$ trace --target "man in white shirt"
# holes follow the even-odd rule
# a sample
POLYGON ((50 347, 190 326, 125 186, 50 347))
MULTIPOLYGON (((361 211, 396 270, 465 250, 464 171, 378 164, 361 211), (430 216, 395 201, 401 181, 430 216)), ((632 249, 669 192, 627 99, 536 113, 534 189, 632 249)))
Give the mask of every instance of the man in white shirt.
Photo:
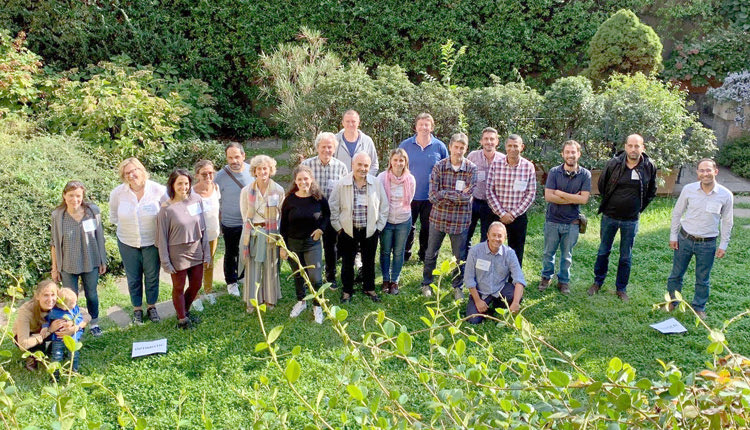
MULTIPOLYGON (((671 298, 675 298, 675 291, 681 291, 685 272, 694 254, 696 262, 695 269, 695 291, 692 306, 700 318, 706 318, 705 307, 708 301, 710 285, 710 274, 715 258, 723 258, 729 242, 733 225, 733 194, 725 187, 715 182, 718 169, 714 160, 706 158, 698 162, 697 172, 699 181, 688 184, 683 188, 673 211, 671 226, 669 247, 674 250, 673 267, 667 283, 667 288, 671 298), (717 249, 717 237, 720 241, 717 249)), ((669 304, 669 311, 673 310, 676 302, 669 304)))

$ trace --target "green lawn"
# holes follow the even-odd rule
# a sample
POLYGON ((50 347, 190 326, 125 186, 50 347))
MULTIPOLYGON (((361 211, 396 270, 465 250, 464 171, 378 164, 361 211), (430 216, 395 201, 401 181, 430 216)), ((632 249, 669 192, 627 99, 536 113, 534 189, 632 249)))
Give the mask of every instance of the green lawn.
MULTIPOLYGON (((278 406, 289 414, 288 425, 294 429, 311 420, 306 413, 296 408, 298 401, 286 387, 272 383, 272 387, 253 390, 261 375, 279 375, 268 366, 267 352, 254 353, 254 346, 262 340, 257 318, 246 315, 241 300, 224 294, 215 306, 207 306, 198 329, 186 332, 176 329, 174 319, 121 330, 105 324, 105 335, 97 340, 85 336, 81 373, 102 375, 105 386, 121 391, 134 412, 156 428, 174 428, 181 415, 184 428, 204 428, 200 418, 203 411, 213 422, 214 428, 247 428, 260 417, 260 409, 250 399, 270 399, 270 389, 279 388, 278 406), (162 338, 168 338, 169 354, 132 360, 130 356, 131 342, 162 338)), ((589 229, 575 249, 570 296, 561 296, 553 287, 543 293, 537 292, 544 216, 539 209, 530 218, 524 270, 528 284, 522 311, 553 346, 572 352, 586 349, 577 362, 592 375, 604 376, 609 358, 616 356, 635 367, 639 376, 656 377, 662 366, 656 360, 671 361, 688 373, 703 369, 711 357, 705 350, 709 343, 706 331, 696 327, 693 318, 683 313, 674 315, 690 330, 686 335, 663 336, 648 326, 668 317, 663 310, 652 310, 652 304, 663 300, 672 257, 667 245, 672 199, 657 199, 643 216, 636 241, 628 304, 622 303, 613 293, 618 243, 610 259, 610 275, 601 292, 593 298, 585 293, 592 280, 592 270, 598 244, 599 222, 593 203, 588 207, 589 229)), ((296 345, 303 347, 297 359, 302 366, 299 389, 314 401, 319 389, 326 388, 326 396, 345 393, 352 364, 339 361, 344 348, 328 320, 320 327, 313 322, 310 310, 293 320, 287 318, 295 298, 287 264, 283 264, 283 298, 275 310, 268 312, 265 329, 284 324, 285 328, 278 341, 279 353, 288 353, 296 345)), ((750 233, 737 221, 727 257, 716 262, 712 275, 712 289, 707 322, 714 327, 749 307, 747 266, 750 233)), ((348 306, 348 331, 355 340, 374 328, 373 317, 364 317, 379 308, 411 330, 425 328, 419 317, 427 314, 419 291, 421 265, 410 261, 404 268, 401 295, 384 297, 383 303, 375 304, 358 292, 348 306)), ((409 394, 412 407, 419 410, 425 397, 401 361, 389 360, 377 363, 378 372, 390 387, 409 394)), ((114 400, 99 390, 76 388, 75 402, 87 406, 89 418, 115 424, 118 412, 114 400)), ((31 398, 50 382, 46 374, 23 371, 17 351, 8 369, 24 397, 31 398)), ((488 336, 500 357, 509 358, 520 352, 516 334, 490 323, 477 327, 477 333, 488 336)), ((735 352, 750 356, 750 321, 745 319, 728 329, 727 339, 735 352)), ((52 401, 43 395, 25 415, 19 417, 22 423, 46 426, 52 401)), ((102 303, 129 306, 128 300, 106 283, 102 292, 102 303)), ((415 336, 414 348, 419 352, 427 352, 426 337, 415 336)), ((685 300, 692 299, 692 268, 686 276, 685 300)), ((449 257, 449 242, 445 241, 440 257, 449 257)), ((335 418, 342 411, 331 406, 330 415, 335 418)), ((330 294, 333 304, 338 304, 338 294, 330 294)))

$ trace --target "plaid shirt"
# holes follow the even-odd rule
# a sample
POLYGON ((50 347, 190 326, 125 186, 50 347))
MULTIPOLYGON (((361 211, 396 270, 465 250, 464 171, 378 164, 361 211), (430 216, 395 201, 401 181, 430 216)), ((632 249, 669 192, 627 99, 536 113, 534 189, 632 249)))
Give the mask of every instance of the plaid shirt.
POLYGON ((431 224, 439 231, 450 234, 462 233, 468 229, 471 220, 472 208, 472 194, 475 187, 477 175, 477 167, 465 157, 458 171, 453 170, 449 157, 438 162, 433 168, 430 178, 429 201, 433 204, 429 219, 431 224), (456 187, 459 180, 463 182, 463 191, 458 191, 456 187))
POLYGON ((368 200, 367 191, 367 184, 366 182, 362 188, 358 187, 355 182, 352 183, 353 191, 353 198, 354 200, 352 206, 353 210, 352 217, 353 228, 366 228, 367 224, 367 204, 368 200))
POLYGON ((344 163, 336 158, 332 158, 327 165, 323 165, 318 156, 316 156, 305 160, 300 164, 310 167, 313 173, 313 177, 318 184, 324 196, 327 200, 330 198, 330 194, 336 182, 348 173, 348 169, 344 163))
MULTIPOLYGON (((466 158, 477 166, 477 182, 473 194, 474 199, 487 200, 486 193, 487 174, 492 163, 487 161, 482 149, 479 149, 471 152, 466 158)), ((496 151, 493 158, 493 161, 498 160, 505 157, 505 155, 496 151)))
POLYGON ((490 167, 487 180, 487 200, 494 213, 501 217, 508 211, 514 218, 522 215, 529 209, 535 198, 537 185, 534 164, 521 156, 517 166, 513 167, 508 164, 506 157, 494 160, 490 167))

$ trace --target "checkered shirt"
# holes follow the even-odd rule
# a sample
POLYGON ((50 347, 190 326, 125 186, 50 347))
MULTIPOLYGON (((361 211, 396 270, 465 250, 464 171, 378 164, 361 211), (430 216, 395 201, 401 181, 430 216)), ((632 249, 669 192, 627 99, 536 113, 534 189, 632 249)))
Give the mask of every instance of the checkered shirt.
MULTIPOLYGON (((477 166, 477 183, 473 193, 474 199, 487 200, 486 191, 487 175, 492 162, 492 161, 488 162, 484 154, 482 148, 471 152, 466 158, 477 166), (480 172, 484 172, 484 178, 480 181, 480 172)), ((505 157, 505 155, 496 151, 493 160, 494 161, 505 157)))
POLYGON ((328 200, 336 182, 348 173, 348 169, 344 163, 333 157, 327 165, 323 165, 318 156, 316 156, 305 160, 300 164, 310 167, 313 173, 314 178, 323 193, 324 197, 328 200))
POLYGON ((353 189, 353 198, 354 200, 352 206, 352 223, 354 228, 366 228, 367 224, 367 203, 368 199, 367 192, 367 183, 361 188, 356 185, 356 182, 353 181, 352 185, 353 189))
POLYGON ((514 217, 522 215, 529 209, 535 198, 537 185, 534 164, 521 156, 518 165, 514 167, 508 164, 506 157, 494 160, 490 167, 487 180, 487 196, 488 204, 496 215, 501 216, 508 212, 514 217), (526 181, 526 186, 521 190, 514 190, 515 181, 526 181))
POLYGON ((434 166, 430 177, 429 200, 433 204, 429 219, 431 226, 442 232, 450 234, 458 234, 467 230, 471 221, 472 207, 472 194, 475 187, 477 175, 477 168, 472 162, 464 158, 459 170, 455 171, 451 166, 450 157, 440 161, 434 166), (464 191, 456 191, 456 184, 459 180, 464 182, 464 191))

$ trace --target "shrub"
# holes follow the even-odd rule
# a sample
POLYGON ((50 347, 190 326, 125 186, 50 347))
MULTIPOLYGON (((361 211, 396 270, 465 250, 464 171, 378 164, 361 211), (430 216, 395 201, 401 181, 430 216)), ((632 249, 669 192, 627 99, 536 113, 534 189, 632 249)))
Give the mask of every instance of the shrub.
POLYGON ((695 162, 702 157, 709 156, 716 150, 715 136, 698 121, 696 114, 687 111, 687 94, 675 86, 644 75, 639 72, 632 76, 615 74, 611 77, 600 95, 601 109, 602 114, 594 125, 589 136, 593 142, 601 145, 611 155, 621 148, 627 136, 633 133, 641 134, 644 138, 648 154, 659 168, 669 168, 695 162))
POLYGON ((590 59, 590 63, 586 72, 594 81, 602 81, 615 72, 623 74, 631 74, 639 72, 649 75, 661 71, 662 65, 662 44, 654 30, 646 24, 641 23, 637 16, 631 11, 623 9, 614 14, 602 24, 590 41, 588 52, 590 59))
POLYGON ((48 128, 54 133, 73 134, 90 143, 122 156, 144 156, 162 151, 165 144, 173 140, 174 133, 178 130, 181 118, 189 112, 175 92, 164 98, 158 96, 153 84, 154 76, 150 69, 137 70, 109 62, 100 62, 90 79, 77 81, 74 69, 64 74, 59 80, 59 86, 53 91, 48 114, 48 128))
POLYGON ((750 32, 733 29, 723 29, 719 28, 706 36, 696 39, 678 43, 667 61, 664 76, 674 81, 689 81, 694 86, 716 85, 724 77, 729 73, 736 72, 746 69, 750 59, 750 32))
POLYGON ((224 164, 226 160, 225 149, 225 145, 219 141, 211 140, 204 140, 191 139, 187 140, 173 142, 165 149, 164 153, 156 154, 142 160, 146 168, 152 173, 167 177, 174 168, 183 168, 192 173, 194 164, 201 159, 205 159, 213 161, 217 169, 221 168, 224 164))
POLYGON ((750 105, 750 71, 745 70, 739 73, 730 73, 725 79, 721 87, 709 90, 708 95, 720 102, 732 102, 736 104, 736 113, 735 122, 741 127, 745 127, 745 111, 750 105))
POLYGON ((39 91, 36 85, 36 81, 41 73, 42 62, 40 57, 26 48, 26 34, 22 32, 13 40, 5 29, 0 29, 0 116, 5 112, 24 110, 37 100, 39 91))
MULTIPOLYGON (((50 268, 49 242, 50 238, 50 214, 53 208, 60 203, 62 189, 67 181, 75 179, 82 181, 88 189, 87 196, 101 208, 104 218, 108 219, 108 194, 119 183, 116 172, 102 166, 115 164, 96 155, 80 141, 74 138, 40 134, 20 135, 15 132, 15 124, 9 124, 3 120, 0 124, 0 215, 0 279, 5 285, 9 281, 7 273, 16 273, 25 280, 27 286, 32 286, 40 279, 48 275, 50 268)), ((112 247, 108 247, 112 268, 118 268, 119 256, 112 247)))
POLYGON ((728 141, 720 148, 716 159, 718 163, 731 169, 733 173, 746 178, 750 178, 750 135, 747 135, 728 141))
POLYGON ((511 133, 519 134, 527 145, 536 140, 540 133, 540 129, 537 122, 543 102, 543 96, 523 82, 513 82, 501 85, 498 81, 494 86, 478 88, 468 91, 465 100, 465 112, 467 121, 469 125, 469 137, 476 140, 480 138, 481 130, 486 127, 493 127, 498 130, 501 141, 511 133))

